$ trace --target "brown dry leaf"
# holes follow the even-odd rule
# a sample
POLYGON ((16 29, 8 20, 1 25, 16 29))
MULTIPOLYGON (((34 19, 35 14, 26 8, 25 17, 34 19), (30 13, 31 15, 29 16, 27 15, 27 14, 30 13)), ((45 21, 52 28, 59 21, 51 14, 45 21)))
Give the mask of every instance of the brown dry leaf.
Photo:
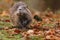
POLYGON ((9 16, 9 14, 8 10, 4 10, 1 15, 2 17, 5 16, 9 16))

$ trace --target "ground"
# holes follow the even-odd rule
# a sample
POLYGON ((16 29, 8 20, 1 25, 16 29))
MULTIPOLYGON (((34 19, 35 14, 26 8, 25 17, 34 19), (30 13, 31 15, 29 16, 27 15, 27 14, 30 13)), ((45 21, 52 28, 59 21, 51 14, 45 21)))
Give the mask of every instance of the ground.
POLYGON ((0 20, 0 40, 50 40, 48 39, 53 40, 60 40, 60 15, 59 17, 60 14, 53 14, 52 12, 52 15, 50 11, 50 13, 42 12, 47 14, 43 14, 41 13, 39 17, 41 17, 42 21, 36 21, 34 18, 33 21, 30 26, 31 27, 33 28, 25 31, 21 31, 23 30, 16 28, 12 28, 12 22, 10 20, 9 14, 5 14, 5 13, 4 11, 2 15, 1 13, 0 20))

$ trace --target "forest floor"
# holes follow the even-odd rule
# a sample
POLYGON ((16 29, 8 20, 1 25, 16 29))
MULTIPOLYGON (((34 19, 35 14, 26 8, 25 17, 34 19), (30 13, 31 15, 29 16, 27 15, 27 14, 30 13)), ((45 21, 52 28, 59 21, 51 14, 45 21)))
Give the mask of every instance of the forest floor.
POLYGON ((11 23, 10 18, 8 14, 6 15, 4 12, 2 15, 1 13, 0 20, 0 40, 60 40, 60 14, 52 14, 50 13, 42 15, 44 14, 40 14, 39 18, 40 16, 42 20, 43 21, 36 21, 34 18, 33 21, 30 26, 34 29, 30 29, 26 31, 22 31, 21 29, 16 28, 12 28, 12 21, 11 23), (10 27, 11 27, 11 28, 10 29, 10 27))

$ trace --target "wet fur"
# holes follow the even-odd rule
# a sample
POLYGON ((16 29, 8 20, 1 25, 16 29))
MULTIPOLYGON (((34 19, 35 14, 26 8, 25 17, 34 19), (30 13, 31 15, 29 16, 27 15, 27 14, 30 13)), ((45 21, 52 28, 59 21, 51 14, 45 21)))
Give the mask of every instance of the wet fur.
POLYGON ((28 9, 27 5, 23 2, 19 2, 15 4, 14 4, 12 8, 10 10, 10 14, 11 20, 14 26, 16 26, 18 28, 29 28, 29 26, 32 21, 32 15, 30 11, 31 10, 27 10, 25 9, 23 10, 23 8, 19 8, 22 9, 22 11, 16 9, 20 9, 18 8, 21 7, 21 6, 27 8, 28 9), (26 22, 26 23, 23 22, 27 21, 26 22))

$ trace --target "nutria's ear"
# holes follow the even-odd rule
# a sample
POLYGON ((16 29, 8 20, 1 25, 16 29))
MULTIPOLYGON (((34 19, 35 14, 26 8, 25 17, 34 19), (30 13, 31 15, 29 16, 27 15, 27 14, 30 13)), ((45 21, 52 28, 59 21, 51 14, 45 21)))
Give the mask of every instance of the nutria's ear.
POLYGON ((15 4, 12 6, 13 7, 9 9, 11 14, 12 13, 13 13, 17 10, 18 6, 19 5, 15 4))

